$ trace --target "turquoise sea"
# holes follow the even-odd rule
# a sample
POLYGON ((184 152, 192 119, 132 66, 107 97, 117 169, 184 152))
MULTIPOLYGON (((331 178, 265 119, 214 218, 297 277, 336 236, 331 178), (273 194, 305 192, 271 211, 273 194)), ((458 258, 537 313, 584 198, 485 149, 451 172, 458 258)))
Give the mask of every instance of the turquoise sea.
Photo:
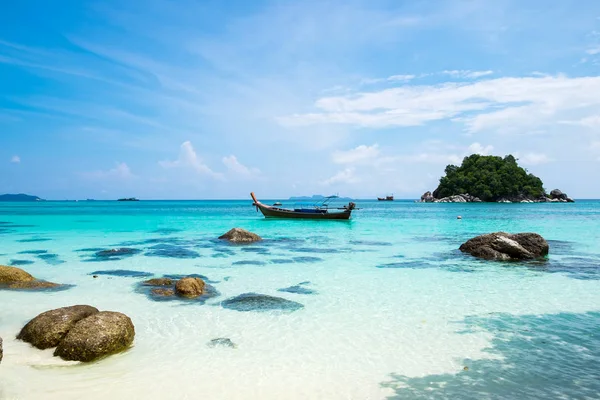
POLYGON ((40 279, 74 285, 69 290, 49 292, 0 291, 0 335, 4 340, 4 359, 0 365, 0 399, 502 399, 600 399, 600 201, 581 201, 571 204, 423 204, 410 201, 383 202, 357 200, 358 209, 350 221, 307 221, 267 220, 245 201, 46 202, 0 204, 0 264, 19 266, 40 279), (122 311, 132 318, 136 329, 135 344, 129 351, 91 364, 68 363, 14 339, 23 325, 42 311, 75 304, 90 304, 102 310, 122 311), (532 263, 497 263, 480 261, 460 253, 457 246, 477 234, 499 231, 540 233, 551 243, 548 261, 532 263), (152 300, 136 286, 147 276, 173 275, 201 274, 220 294, 205 302, 152 300), (241 312, 223 307, 221 301, 248 292, 277 296, 302 304, 301 308, 287 311, 241 312), (247 246, 230 246, 215 239, 235 226, 260 234, 265 241, 247 246), (119 247, 138 249, 137 253, 115 258, 95 257, 95 251, 119 247), (237 347, 208 346, 214 338, 229 338, 237 347))

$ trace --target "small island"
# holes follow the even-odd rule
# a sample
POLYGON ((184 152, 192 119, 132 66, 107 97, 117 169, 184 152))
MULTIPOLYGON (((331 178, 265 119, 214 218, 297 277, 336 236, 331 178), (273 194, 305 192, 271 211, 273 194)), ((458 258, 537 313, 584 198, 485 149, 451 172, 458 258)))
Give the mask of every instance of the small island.
POLYGON ((130 198, 121 198, 116 201, 124 202, 135 201, 139 201, 139 199, 132 197, 130 198))
POLYGON ((4 194, 0 195, 0 202, 27 202, 40 201, 44 201, 44 200, 36 196, 29 195, 21 193, 19 194, 4 194))
POLYGON ((421 202, 489 202, 512 203, 557 202, 574 202, 566 194, 557 189, 551 191, 549 195, 545 191, 541 179, 519 166, 514 156, 510 155, 503 158, 498 156, 485 156, 474 154, 464 158, 461 166, 448 165, 445 170, 445 175, 440 180, 439 186, 432 192, 425 192, 421 198, 421 202))
MULTIPOLYGON (((288 199, 291 201, 321 201, 326 199, 332 196, 315 195, 311 195, 313 196, 293 196, 288 199)), ((341 201, 353 200, 352 198, 346 197, 341 197, 335 196, 335 199, 341 201)))

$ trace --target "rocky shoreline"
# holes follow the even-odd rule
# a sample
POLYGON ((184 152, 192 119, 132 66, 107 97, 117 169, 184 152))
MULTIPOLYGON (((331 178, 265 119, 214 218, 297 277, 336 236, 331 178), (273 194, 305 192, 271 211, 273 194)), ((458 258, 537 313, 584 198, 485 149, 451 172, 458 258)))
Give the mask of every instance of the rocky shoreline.
MULTIPOLYGON (((521 194, 517 196, 509 197, 502 197, 493 202, 502 203, 572 203, 574 200, 558 189, 553 189, 550 194, 534 198, 521 194)), ((479 203, 484 201, 477 197, 471 195, 467 193, 463 194, 458 194, 438 199, 429 190, 420 197, 420 202, 429 203, 479 203)))

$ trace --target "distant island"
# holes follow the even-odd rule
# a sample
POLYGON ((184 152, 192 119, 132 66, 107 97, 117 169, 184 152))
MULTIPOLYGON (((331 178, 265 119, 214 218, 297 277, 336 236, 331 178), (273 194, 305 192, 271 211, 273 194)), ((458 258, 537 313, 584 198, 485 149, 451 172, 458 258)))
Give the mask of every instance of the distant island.
POLYGON ((461 166, 448 165, 445 170, 445 175, 440 180, 439 186, 433 192, 425 192, 421 198, 421 202, 494 202, 509 203, 518 202, 522 203, 545 202, 574 202, 566 194, 557 189, 551 191, 549 196, 545 190, 541 179, 519 166, 514 156, 510 155, 503 158, 496 156, 485 156, 474 154, 464 158, 461 166))
POLYGON ((22 194, 4 194, 0 195, 0 202, 25 202, 40 201, 44 201, 44 200, 36 196, 29 195, 20 193, 22 194))
MULTIPOLYGON (((294 201, 321 201, 327 198, 329 196, 317 195, 313 195, 311 196, 302 196, 290 197, 289 200, 294 201)), ((337 200, 344 201, 353 200, 352 198, 344 197, 336 197, 337 200)))
POLYGON ((133 198, 121 198, 116 201, 122 201, 120 202, 127 201, 139 201, 139 199, 135 198, 131 197, 133 198))

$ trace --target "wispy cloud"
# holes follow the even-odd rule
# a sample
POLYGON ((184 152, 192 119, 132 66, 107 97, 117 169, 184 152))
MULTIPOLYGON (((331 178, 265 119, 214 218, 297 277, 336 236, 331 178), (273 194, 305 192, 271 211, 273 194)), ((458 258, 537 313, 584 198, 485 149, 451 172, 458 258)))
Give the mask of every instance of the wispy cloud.
POLYGON ((600 96, 595 95, 600 89, 600 77, 570 78, 562 75, 542 77, 500 78, 464 83, 451 82, 435 85, 406 86, 363 93, 356 93, 340 96, 319 98, 315 103, 318 112, 290 115, 279 119, 285 125, 344 124, 362 127, 379 128, 395 126, 419 126, 428 122, 452 119, 456 122, 463 122, 469 132, 473 133, 491 129, 509 128, 532 128, 559 121, 560 117, 575 112, 593 114, 600 108, 600 96))
POLYGON ((442 74, 448 75, 454 78, 463 79, 474 79, 493 74, 494 72, 491 70, 478 71, 466 70, 443 70, 442 74))
POLYGON ((18 155, 15 155, 11 158, 10 162, 13 163, 21 163, 21 159, 18 155))
POLYGON ((169 161, 171 160, 160 161, 159 165, 164 168, 168 169, 175 168, 185 168, 190 169, 201 175, 209 176, 214 179, 223 179, 223 175, 215 172, 205 164, 201 158, 199 157, 190 141, 186 141, 181 144, 178 158, 175 160, 169 161))
POLYGON ((548 163, 553 161, 547 154, 531 152, 523 154, 516 152, 513 154, 518 160, 518 162, 524 165, 538 165, 548 163))
POLYGON ((354 184, 360 182, 360 180, 355 174, 355 170, 352 166, 337 173, 329 178, 322 181, 321 184, 325 186, 330 186, 338 184, 354 184))
POLYGON ((251 168, 244 165, 240 162, 235 155, 231 155, 226 157, 223 157, 222 161, 225 166, 229 172, 233 174, 234 176, 247 178, 258 177, 260 174, 260 170, 256 168, 251 168))
POLYGON ((347 150, 346 151, 340 150, 335 151, 332 155, 332 159, 334 163, 339 164, 347 164, 368 163, 374 161, 378 156, 380 152, 378 144, 374 144, 370 146, 364 145, 360 145, 353 149, 347 150))
POLYGON ((587 54, 591 55, 595 55, 600 54, 600 45, 599 45, 587 49, 586 52, 587 54))
POLYGON ((134 175, 128 165, 124 162, 115 162, 115 167, 107 170, 99 170, 88 172, 81 173, 83 176, 90 179, 96 179, 103 180, 108 179, 129 180, 137 177, 134 175))

